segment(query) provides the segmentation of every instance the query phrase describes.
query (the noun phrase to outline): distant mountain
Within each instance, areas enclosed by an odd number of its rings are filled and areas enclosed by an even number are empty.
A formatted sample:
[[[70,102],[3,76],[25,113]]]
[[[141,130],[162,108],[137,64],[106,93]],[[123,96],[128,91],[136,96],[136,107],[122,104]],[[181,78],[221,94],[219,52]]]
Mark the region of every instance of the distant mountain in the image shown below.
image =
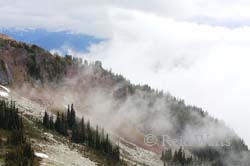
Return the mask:
[[[56,50],[63,54],[66,54],[69,48],[75,51],[80,52],[86,52],[88,48],[91,44],[98,43],[104,40],[104,39],[97,38],[93,36],[91,36],[84,34],[80,34],[72,33],[68,31],[48,31],[44,29],[17,29],[11,28],[7,29],[3,28],[4,29],[0,29],[0,33],[6,34],[12,38],[16,39],[18,41],[35,44],[47,50]]]

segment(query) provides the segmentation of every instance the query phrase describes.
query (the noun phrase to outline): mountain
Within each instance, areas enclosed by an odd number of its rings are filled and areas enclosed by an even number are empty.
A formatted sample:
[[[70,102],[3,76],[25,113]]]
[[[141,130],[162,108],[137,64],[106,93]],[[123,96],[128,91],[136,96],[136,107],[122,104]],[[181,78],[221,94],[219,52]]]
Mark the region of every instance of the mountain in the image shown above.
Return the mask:
[[[0,38],[0,84],[7,86],[12,92],[10,99],[15,99],[20,107],[24,108],[24,114],[32,121],[41,118],[44,114],[44,109],[54,114],[59,110],[65,109],[69,103],[74,103],[74,107],[79,118],[83,116],[91,121],[92,124],[102,126],[111,134],[111,138],[114,142],[119,141],[121,157],[129,165],[160,165],[163,161],[170,165],[199,165],[203,164],[214,165],[232,166],[236,163],[243,165],[249,165],[249,151],[243,140],[237,136],[233,130],[229,128],[221,121],[212,117],[206,112],[200,108],[194,106],[186,105],[184,101],[175,97],[168,93],[153,89],[147,85],[135,85],[121,75],[113,73],[103,68],[101,61],[91,62],[73,57],[69,55],[63,57],[49,52],[37,46],[3,38]],[[59,140],[58,144],[62,144],[65,149],[68,145]],[[170,151],[165,152],[164,149],[171,150],[171,155],[165,155]],[[55,137],[52,132],[50,138]],[[31,112],[29,108],[35,109]],[[45,158],[41,160],[48,162]],[[53,146],[54,151],[58,150]],[[150,138],[154,140],[150,142]],[[49,153],[48,148],[46,153]]]
[[[9,36],[18,41],[27,42],[25,43],[35,44],[45,49],[50,51],[53,50],[58,51],[63,54],[67,54],[68,53],[68,49],[70,49],[77,52],[86,52],[88,48],[91,44],[98,43],[104,40],[104,39],[97,38],[89,35],[72,33],[69,31],[48,31],[45,29],[20,29],[10,28],[6,29],[2,28],[0,32]]]

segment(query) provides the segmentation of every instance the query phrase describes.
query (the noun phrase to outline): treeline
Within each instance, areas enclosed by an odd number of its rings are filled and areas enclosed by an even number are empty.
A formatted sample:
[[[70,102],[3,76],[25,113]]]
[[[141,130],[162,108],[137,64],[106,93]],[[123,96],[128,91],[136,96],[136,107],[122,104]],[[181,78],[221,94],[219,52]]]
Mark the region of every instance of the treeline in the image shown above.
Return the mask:
[[[59,133],[65,136],[69,136],[73,143],[85,144],[101,153],[107,157],[109,161],[119,162],[120,160],[120,153],[119,146],[117,145],[113,145],[109,139],[109,135],[104,133],[104,129],[99,130],[98,126],[96,126],[96,128],[91,127],[90,122],[90,121],[85,122],[84,117],[80,119],[76,118],[76,113],[72,103],[71,108],[69,105],[67,110],[65,113],[61,113],[57,112],[56,120],[54,120],[53,115],[49,115],[46,111],[43,118],[43,124],[45,128],[57,131]]]
[[[225,166],[225,163],[223,162],[223,158],[219,150],[213,147],[207,147],[192,149],[191,150],[192,155],[188,157],[187,156],[185,153],[183,148],[181,146],[179,149],[174,151],[173,153],[171,149],[164,150],[162,151],[161,160],[162,160],[164,164],[162,165],[167,166],[165,165],[172,166],[198,166],[202,165],[221,166]]]
[[[6,101],[2,100],[0,102],[0,129],[6,130],[10,131],[10,134],[7,139],[6,145],[8,150],[7,151],[5,157],[5,165],[8,166],[13,166],[17,165],[20,166],[29,166],[33,165],[34,155],[33,149],[31,148],[31,144],[28,142],[26,137],[25,136],[23,121],[22,117],[20,116],[18,112],[18,108],[16,108],[15,103],[11,101],[10,103]],[[2,138],[0,138],[1,142],[2,147],[3,145]]]
[[[231,140],[231,142],[230,146],[221,146],[215,147],[209,146],[203,147],[199,147],[191,149],[191,153],[197,158],[200,163],[205,163],[209,162],[213,164],[210,165],[217,166],[238,165],[249,165],[250,163],[250,154],[248,150],[245,146],[241,146],[245,144],[240,144],[234,145],[234,144]],[[237,139],[236,143],[240,142]]]
[[[215,147],[211,147],[207,146],[208,147],[196,148],[191,150],[192,153],[196,156],[197,156],[198,159],[202,161],[215,161],[219,162],[219,161],[221,157],[221,153],[222,151],[218,149],[221,147],[217,147],[217,150]]]
[[[188,157],[186,155],[183,149],[182,148],[181,146],[179,149],[174,151],[174,152],[173,154],[171,149],[164,150],[162,151],[161,160],[163,161],[164,165],[165,166],[166,166],[168,162],[168,165],[188,165],[192,164],[193,160],[192,156]]]

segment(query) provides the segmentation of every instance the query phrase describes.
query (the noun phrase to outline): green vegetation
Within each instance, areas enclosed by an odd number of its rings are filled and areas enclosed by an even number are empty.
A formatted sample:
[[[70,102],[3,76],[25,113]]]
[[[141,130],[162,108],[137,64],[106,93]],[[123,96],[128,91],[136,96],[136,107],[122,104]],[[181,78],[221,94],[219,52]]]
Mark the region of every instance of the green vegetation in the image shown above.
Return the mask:
[[[29,166],[33,165],[34,155],[33,148],[32,150],[31,145],[27,139],[25,135],[23,121],[22,117],[18,114],[18,110],[15,106],[15,103],[11,101],[10,103],[2,100],[0,102],[0,129],[2,129],[0,133],[0,145],[1,145],[0,149],[1,149],[6,152],[5,153],[0,155],[4,155],[5,156],[0,156],[5,158],[5,165],[8,166],[16,166],[14,165],[23,166]],[[4,138],[4,136],[8,136]]]
[[[5,43],[4,41],[6,40],[0,39],[0,48],[3,48]]]
[[[202,147],[196,148],[194,147],[189,149],[191,153],[189,156],[186,155],[184,149],[181,147],[173,152],[172,151],[171,149],[164,150],[162,151],[161,160],[163,161],[163,165],[165,166],[167,164],[171,166],[197,166],[207,164],[207,165],[216,166],[227,166],[228,164],[229,163],[235,165],[245,165],[250,162],[249,159],[249,152],[245,149],[244,148],[238,151],[238,153],[231,149],[234,147],[220,147],[204,146],[206,147]],[[245,157],[244,161],[240,158]],[[242,153],[242,152],[246,152],[247,153]],[[237,147],[240,148],[240,146]]]
[[[167,162],[170,165],[189,165],[193,164],[193,160],[192,156],[188,157],[187,158],[184,151],[180,146],[179,150],[174,152],[174,154],[172,154],[172,150],[170,149],[162,151],[161,161],[162,160],[164,164],[164,166],[165,166]]]
[[[28,59],[27,68],[28,66],[28,73],[29,73],[31,77],[35,78],[36,80],[40,79],[42,82],[42,78],[40,74],[40,69],[36,62],[36,55],[34,54],[29,54]]]
[[[117,164],[118,163],[123,163],[120,159],[120,153],[119,146],[117,145],[113,145],[109,139],[109,135],[104,133],[104,129],[103,128],[100,132],[97,125],[95,129],[91,127],[90,122],[85,123],[84,118],[83,116],[82,119],[77,119],[73,104],[70,106],[72,107],[68,106],[68,110],[64,113],[59,113],[58,111],[56,118],[55,122],[54,123],[53,116],[53,115],[49,116],[49,115],[46,111],[43,118],[43,123],[44,127],[48,129],[57,131],[59,133],[64,136],[68,136],[71,140],[73,142],[79,144],[85,144],[89,147],[106,157],[109,161]]]

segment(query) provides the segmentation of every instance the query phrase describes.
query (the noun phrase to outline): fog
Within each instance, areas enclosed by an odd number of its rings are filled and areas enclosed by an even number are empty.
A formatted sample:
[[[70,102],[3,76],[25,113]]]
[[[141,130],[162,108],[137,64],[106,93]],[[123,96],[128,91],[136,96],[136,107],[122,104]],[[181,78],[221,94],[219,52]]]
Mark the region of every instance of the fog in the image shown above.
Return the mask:
[[[228,128],[221,122],[207,116],[203,117],[198,110],[192,107],[186,107],[184,103],[175,99],[168,94],[163,96],[151,91],[147,90],[136,89],[133,94],[129,94],[128,86],[129,84],[126,80],[118,82],[112,80],[113,76],[108,72],[103,71],[101,67],[91,64],[87,66],[85,64],[83,68],[77,75],[67,77],[58,84],[45,84],[42,86],[37,85],[32,87],[28,84],[24,84],[21,88],[19,87],[14,90],[23,96],[29,98],[45,107],[47,111],[59,110],[66,111],[67,105],[73,103],[78,117],[84,116],[85,120],[91,120],[92,126],[99,125],[100,128],[104,127],[108,132],[126,139],[142,147],[160,153],[160,148],[153,149],[144,143],[144,136],[149,133],[159,137],[164,136],[169,136],[170,140],[181,139],[189,144],[174,144],[169,147],[174,149],[182,146],[203,147],[208,145],[215,146],[230,146],[231,139],[238,139],[234,132]],[[239,159],[238,153],[233,156],[228,156],[228,162],[235,158]],[[243,162],[247,159],[249,154],[242,154]],[[197,142],[199,136],[204,137],[203,142]],[[172,109],[177,106],[181,109]],[[159,145],[161,143],[159,138]],[[183,111],[179,110],[186,109]]]
[[[249,107],[250,90],[249,86],[250,80],[248,76],[249,66],[249,42],[250,38],[249,17],[249,2],[244,0],[238,1],[214,1],[194,0],[186,2],[180,1],[170,1],[160,0],[147,2],[138,0],[133,2],[115,1],[81,1],[77,0],[71,1],[61,0],[52,1],[10,0],[0,1],[0,21],[2,27],[33,28],[45,28],[49,30],[69,30],[88,34],[108,39],[104,42],[90,47],[89,54],[71,53],[91,60],[98,59],[102,60],[105,67],[122,74],[134,83],[146,83],[156,88],[171,92],[175,96],[182,98],[188,103],[200,106],[216,117],[223,120],[250,144],[250,136],[245,127],[250,125],[248,118],[250,116]]]
[[[245,131],[245,126],[248,121],[247,119],[250,115],[248,108],[248,99],[250,94],[249,83],[250,81],[247,76],[249,59],[248,53],[249,49],[247,45],[250,32],[248,28],[240,28],[231,30],[223,27],[212,27],[183,22],[179,22],[169,19],[160,19],[157,17],[140,13],[130,13],[135,19],[132,21],[116,21],[115,28],[117,32],[111,40],[91,47],[89,54],[71,53],[92,60],[97,59],[102,60],[105,67],[122,74],[134,83],[146,83],[155,88],[162,89],[171,93],[176,96],[184,99],[187,103],[196,105],[201,107],[208,111],[211,115],[223,120],[241,136],[249,143],[249,133]]]

